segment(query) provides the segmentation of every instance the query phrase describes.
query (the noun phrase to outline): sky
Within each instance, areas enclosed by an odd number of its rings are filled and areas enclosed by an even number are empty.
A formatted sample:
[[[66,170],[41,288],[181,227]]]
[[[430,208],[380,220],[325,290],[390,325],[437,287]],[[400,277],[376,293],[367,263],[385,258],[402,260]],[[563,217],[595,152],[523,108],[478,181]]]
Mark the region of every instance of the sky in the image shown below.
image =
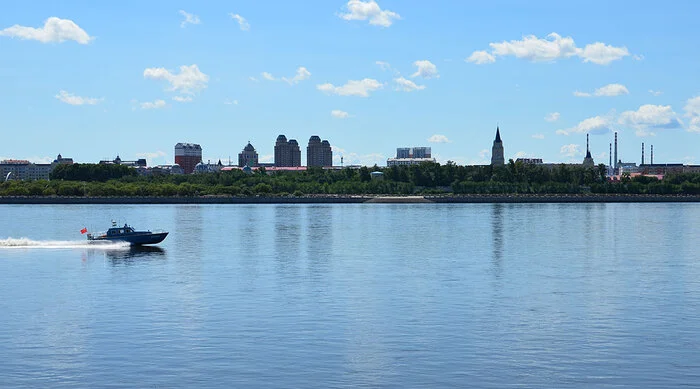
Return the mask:
[[[654,163],[700,164],[700,55],[699,2],[693,0],[659,1],[478,1],[416,0],[182,1],[178,0],[101,2],[91,1],[5,1],[0,6],[0,159],[27,159],[37,163],[51,161],[59,154],[87,164],[119,156],[124,160],[146,158],[149,165],[173,163],[176,142],[200,143],[204,160],[232,162],[250,140],[264,162],[273,162],[274,143],[279,133],[300,143],[303,163],[309,137],[316,134],[333,146],[334,163],[384,166],[400,147],[428,146],[439,163],[488,164],[496,127],[500,127],[506,158],[541,158],[546,162],[581,162],[586,152],[586,134],[590,134],[590,149],[596,163],[607,163],[614,131],[619,133],[619,160],[641,163],[641,143],[646,143],[647,163],[651,144],[654,148]]]

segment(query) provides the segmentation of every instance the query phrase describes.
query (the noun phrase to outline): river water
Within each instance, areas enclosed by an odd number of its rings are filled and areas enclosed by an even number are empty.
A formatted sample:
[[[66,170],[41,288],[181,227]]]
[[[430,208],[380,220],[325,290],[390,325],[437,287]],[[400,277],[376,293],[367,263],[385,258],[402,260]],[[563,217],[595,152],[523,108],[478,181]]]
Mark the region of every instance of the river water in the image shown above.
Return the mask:
[[[123,206],[85,205],[0,205],[0,387],[121,388],[259,387],[263,388],[410,387],[558,388],[700,386],[700,204],[470,204],[176,205]],[[171,235],[157,248],[136,251],[120,245],[88,246],[79,230],[85,226],[91,231],[106,229],[112,219],[143,229],[167,229]]]

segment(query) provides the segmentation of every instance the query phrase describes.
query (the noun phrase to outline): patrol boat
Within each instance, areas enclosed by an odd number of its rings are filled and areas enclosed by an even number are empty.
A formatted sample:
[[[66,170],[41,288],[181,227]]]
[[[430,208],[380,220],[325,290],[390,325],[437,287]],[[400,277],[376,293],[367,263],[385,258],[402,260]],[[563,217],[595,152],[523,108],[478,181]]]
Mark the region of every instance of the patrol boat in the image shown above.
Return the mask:
[[[126,223],[123,227],[118,227],[116,221],[112,221],[112,227],[105,232],[91,233],[86,234],[89,242],[119,241],[128,242],[131,246],[136,246],[161,243],[165,239],[168,234],[168,232],[160,230],[152,231],[137,231]]]

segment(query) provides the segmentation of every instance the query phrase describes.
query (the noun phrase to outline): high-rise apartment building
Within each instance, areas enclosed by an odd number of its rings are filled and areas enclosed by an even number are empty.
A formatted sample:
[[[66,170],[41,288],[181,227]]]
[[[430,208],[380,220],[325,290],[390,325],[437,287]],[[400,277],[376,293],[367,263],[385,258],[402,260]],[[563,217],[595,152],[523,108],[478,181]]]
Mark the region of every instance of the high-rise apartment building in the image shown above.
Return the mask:
[[[297,167],[301,166],[301,152],[298,143],[295,139],[290,139],[288,142],[285,135],[279,135],[277,138],[274,149],[274,163],[276,167]]]
[[[175,146],[175,163],[181,167],[185,174],[191,174],[198,163],[202,162],[202,150],[201,145],[189,143],[177,143]]]
[[[412,148],[402,147],[397,149],[396,158],[389,158],[387,161],[387,166],[393,166],[410,165],[419,164],[425,162],[435,162],[435,159],[431,157],[431,147],[414,147]]]
[[[242,152],[238,156],[238,166],[243,167],[247,166],[252,167],[258,166],[258,154],[255,149],[249,141],[248,143],[244,148]]]
[[[319,136],[314,135],[310,137],[307,148],[307,166],[310,167],[315,166],[324,167],[328,167],[332,166],[332,151],[330,143],[326,140],[321,141]]]

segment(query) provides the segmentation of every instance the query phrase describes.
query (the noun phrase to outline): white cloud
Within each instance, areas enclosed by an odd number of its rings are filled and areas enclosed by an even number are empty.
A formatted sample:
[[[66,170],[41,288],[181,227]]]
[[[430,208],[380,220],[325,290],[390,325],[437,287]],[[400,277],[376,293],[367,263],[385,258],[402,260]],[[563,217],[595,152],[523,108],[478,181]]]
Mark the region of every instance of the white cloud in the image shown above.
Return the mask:
[[[249,80],[255,82],[259,82],[259,80],[255,77],[251,76],[250,75]]]
[[[700,96],[696,96],[696,97],[688,99],[685,108],[684,106],[685,116],[690,118],[690,122],[688,126],[687,130],[691,132],[700,132]]]
[[[349,0],[345,7],[348,12],[339,14],[342,19],[350,21],[355,20],[369,20],[370,25],[378,25],[384,27],[388,27],[392,25],[394,19],[399,20],[401,19],[400,15],[394,12],[387,10],[382,10],[379,6],[376,1],[372,0],[367,1],[357,0]]]
[[[530,154],[527,153],[523,151],[518,151],[513,155],[513,159],[515,160],[519,158],[529,158],[531,157]]]
[[[174,96],[172,99],[175,101],[182,103],[191,102],[193,101],[192,97],[188,96]]]
[[[349,113],[341,110],[332,110],[331,113],[332,116],[336,118],[343,119],[348,118],[350,117]]]
[[[490,43],[489,45],[492,49],[493,56],[514,56],[517,58],[523,58],[532,61],[552,61],[561,58],[567,58],[576,55],[577,51],[574,41],[571,37],[562,37],[555,33],[551,33],[545,38],[540,39],[533,35],[526,36],[521,40],[504,41],[499,43]]]
[[[342,156],[344,166],[353,165],[369,166],[380,165],[386,165],[387,157],[381,153],[359,154],[355,152],[350,152],[333,144],[332,148],[333,154],[334,165],[340,165]]]
[[[200,20],[198,16],[188,13],[187,12],[183,10],[179,10],[179,12],[185,19],[180,23],[181,28],[185,28],[187,24],[196,24],[194,25],[200,24]]]
[[[599,42],[587,45],[582,49],[577,47],[572,37],[563,37],[556,33],[552,33],[543,38],[539,38],[533,35],[524,36],[521,40],[515,40],[490,43],[491,53],[484,51],[475,51],[466,61],[478,64],[494,63],[497,57],[512,56],[534,62],[549,62],[576,56],[582,58],[584,62],[589,62],[601,65],[606,65],[614,61],[630,55],[628,49],[624,47],[616,47]]]
[[[410,76],[413,78],[417,77],[421,77],[426,79],[435,78],[440,78],[437,68],[434,64],[427,60],[420,60],[413,63],[417,67],[417,71]]]
[[[486,158],[490,156],[490,151],[487,149],[482,149],[478,154],[478,155],[481,160],[488,159]]]
[[[663,94],[663,92],[661,91],[657,91],[649,89],[651,90],[647,91],[652,95],[655,96],[659,96]]]
[[[0,156],[0,161],[7,160],[24,160],[29,161],[36,164],[51,164],[55,159],[55,155],[54,157],[44,156],[32,156],[28,157],[22,156],[21,157],[15,156]],[[5,176],[0,176],[0,180],[4,180]]]
[[[296,72],[295,76],[290,79],[283,77],[282,80],[290,84],[291,85],[297,84],[302,81],[307,79],[310,78],[311,74],[305,67],[299,67]]]
[[[163,100],[159,99],[152,102],[146,102],[140,103],[140,107],[143,109],[159,109],[163,108],[167,106],[166,102]]]
[[[104,99],[98,98],[93,98],[77,96],[64,90],[62,90],[54,97],[64,103],[76,106],[83,105],[95,105],[101,102]]]
[[[260,155],[259,158],[259,162],[264,163],[272,163],[274,160],[274,154],[270,154],[266,155]]]
[[[426,140],[429,142],[432,143],[449,143],[451,142],[445,135],[435,134]]]
[[[578,54],[586,62],[591,62],[600,65],[607,65],[612,62],[623,58],[623,57],[631,55],[626,47],[615,47],[599,42],[586,45],[583,50],[579,49]]]
[[[227,105],[238,105],[238,100],[232,100],[226,99],[225,101],[224,99],[224,104]]]
[[[624,85],[620,84],[609,84],[595,90],[595,96],[614,96],[625,95],[630,94],[628,90]]]
[[[154,159],[167,157],[166,156],[168,155],[164,152],[159,150],[160,151],[150,152],[145,152],[137,153],[134,155],[138,158],[144,158],[152,160]]]
[[[495,57],[491,54],[486,51],[474,51],[465,61],[481,65],[482,64],[487,64],[495,62]]]
[[[423,85],[418,85],[414,83],[414,82],[403,77],[399,77],[394,79],[394,81],[396,84],[395,90],[398,91],[410,92],[420,90],[427,88]]]
[[[16,25],[0,30],[0,36],[5,36],[27,40],[36,40],[43,43],[57,42],[60,43],[65,41],[72,40],[82,44],[87,44],[95,38],[89,36],[84,30],[71,20],[65,19],[61,19],[57,17],[50,17],[45,22],[43,27],[37,28]]]
[[[261,75],[265,80],[272,81],[282,81],[286,82],[291,85],[294,85],[311,77],[311,74],[306,67],[299,67],[297,70],[295,75],[291,78],[285,77],[278,78],[273,76],[270,72],[262,72]],[[257,79],[254,80],[257,82]]]
[[[589,118],[582,121],[574,127],[563,130],[561,129],[556,131],[556,134],[561,135],[569,135],[573,133],[580,133],[603,134],[610,132],[610,124],[611,124],[609,119],[601,116],[597,116]]]
[[[578,156],[582,155],[581,151],[580,150],[580,145],[574,144],[570,144],[566,145],[562,145],[560,149],[560,153],[564,156],[572,158]]]
[[[250,27],[250,25],[245,18],[238,14],[233,13],[229,13],[230,17],[238,22],[239,26],[242,31],[249,31]]]
[[[560,113],[558,112],[554,112],[547,114],[544,119],[545,121],[549,122],[553,122],[557,121],[560,117]]]
[[[624,85],[620,84],[609,84],[602,87],[598,88],[591,94],[591,93],[575,91],[573,96],[582,97],[593,97],[591,96],[600,97],[610,97],[629,94],[628,89]]]
[[[392,70],[391,66],[389,63],[382,61],[376,61],[375,64],[377,65],[384,71]]]
[[[542,134],[533,134],[531,137],[535,139],[545,139],[545,136]]]
[[[344,96],[351,96],[368,97],[369,93],[383,88],[383,84],[374,79],[365,78],[361,80],[349,80],[344,86],[335,86],[329,83],[317,85],[317,89],[325,93]]]
[[[175,74],[164,68],[149,68],[145,69],[143,74],[145,78],[165,80],[170,83],[169,91],[178,91],[187,94],[193,94],[198,91],[206,88],[209,80],[209,76],[201,72],[196,64],[188,66],[186,65],[180,66],[180,74]]]
[[[637,111],[625,111],[619,115],[618,123],[624,126],[635,128],[637,136],[652,136],[656,134],[652,130],[659,129],[670,129],[679,128],[683,125],[678,118],[677,114],[673,111],[670,105],[666,106],[646,104],[641,106]]]

